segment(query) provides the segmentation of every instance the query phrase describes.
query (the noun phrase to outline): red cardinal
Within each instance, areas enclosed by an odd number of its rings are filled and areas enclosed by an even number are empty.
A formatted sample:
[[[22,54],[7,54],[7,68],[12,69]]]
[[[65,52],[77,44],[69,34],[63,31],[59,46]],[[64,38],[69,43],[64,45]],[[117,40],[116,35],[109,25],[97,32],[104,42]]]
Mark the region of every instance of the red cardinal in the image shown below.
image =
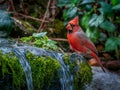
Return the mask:
[[[96,59],[99,64],[104,72],[105,72],[104,68],[100,61],[100,60],[97,55],[97,51],[95,46],[85,34],[79,25],[79,20],[78,16],[73,19],[74,20],[69,21],[67,26],[66,27],[67,31],[68,30],[67,36],[70,46],[72,49],[73,50],[77,52],[82,53],[84,55],[88,55]]]

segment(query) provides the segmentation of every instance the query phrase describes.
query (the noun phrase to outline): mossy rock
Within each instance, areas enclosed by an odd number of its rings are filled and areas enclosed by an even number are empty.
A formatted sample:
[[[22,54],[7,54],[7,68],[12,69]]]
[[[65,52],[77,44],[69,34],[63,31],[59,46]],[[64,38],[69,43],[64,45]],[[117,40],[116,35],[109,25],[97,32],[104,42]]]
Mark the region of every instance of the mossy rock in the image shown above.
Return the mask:
[[[53,57],[47,56],[40,56],[42,57],[34,55],[30,53],[27,53],[27,57],[29,61],[31,66],[33,79],[33,84],[35,85],[33,85],[35,90],[49,90],[49,89],[52,84],[53,79],[54,80],[54,81],[57,81],[55,82],[59,84],[59,82],[57,82],[59,79],[58,74],[59,68],[60,70],[60,65],[58,61],[57,60],[52,58]],[[54,79],[58,79],[56,80],[55,80]],[[55,83],[54,84],[55,86]]]
[[[42,57],[34,55],[29,52],[27,52],[26,57],[28,60],[30,64],[32,71],[33,85],[35,90],[51,90],[48,88],[51,88],[53,83],[56,84],[57,87],[60,87],[60,83],[58,82],[57,81],[59,80],[58,75],[57,76],[58,72],[58,71],[60,67],[60,65],[58,61],[49,56],[43,57],[44,56],[40,56]],[[0,72],[1,70],[0,78],[1,78],[0,80],[1,84],[0,82],[0,87],[2,90],[6,90],[8,88],[10,90],[20,90],[24,88],[25,90],[27,89],[26,84],[25,76],[22,68],[20,64],[19,60],[15,55],[13,52],[5,53],[3,54],[1,50],[0,55]],[[57,82],[52,82],[54,81],[53,80],[55,81]],[[7,79],[9,80],[6,80]]]
[[[59,78],[58,72],[60,69],[60,63],[54,58],[58,58],[53,55],[56,52],[49,51],[42,49],[37,48],[29,46],[27,48],[27,46],[25,47],[21,45],[20,48],[19,46],[16,48],[18,48],[21,50],[25,50],[25,53],[26,54],[25,57],[28,61],[31,67],[33,82],[33,86],[35,90],[59,90],[61,89],[61,86]],[[26,84],[25,76],[22,68],[20,64],[19,59],[13,51],[15,51],[12,49],[14,49],[18,50],[15,48],[14,47],[14,43],[11,43],[7,41],[4,41],[4,44],[0,44],[5,47],[1,47],[0,50],[2,50],[0,54],[0,68],[1,72],[0,76],[0,87],[1,88],[4,90],[5,90],[5,87],[9,88],[9,90],[14,89],[12,90],[27,89]],[[92,79],[92,75],[91,68],[87,62],[82,56],[77,54],[73,54],[69,55],[70,54],[65,54],[64,59],[65,64],[70,66],[70,74],[72,74],[74,78],[73,84],[74,82],[74,90],[79,90],[84,89],[84,85],[90,83]],[[7,50],[7,52],[6,52],[3,50]],[[6,83],[1,83],[2,81]],[[26,52],[26,51],[30,51],[28,52]],[[6,80],[7,79],[8,79],[10,80]],[[4,54],[2,53],[4,52]],[[53,88],[54,86],[54,89]]]
[[[19,90],[20,88],[25,87],[25,77],[21,66],[17,57],[11,52],[4,54],[1,52],[0,53],[0,72],[1,70],[0,75],[0,79],[1,77],[0,82],[1,82],[0,85],[0,89],[3,90],[9,90],[7,89],[11,90],[14,89],[12,90],[16,89]]]
[[[84,86],[87,84],[90,84],[91,80],[92,82],[92,77],[93,73],[92,75],[92,70],[90,66],[84,58],[80,55],[74,53],[70,55],[69,54],[65,54],[64,59],[65,63],[70,65],[70,70],[74,77],[74,90],[84,90]]]
[[[10,34],[13,29],[14,25],[14,23],[10,16],[6,11],[0,10],[0,37],[6,37]]]

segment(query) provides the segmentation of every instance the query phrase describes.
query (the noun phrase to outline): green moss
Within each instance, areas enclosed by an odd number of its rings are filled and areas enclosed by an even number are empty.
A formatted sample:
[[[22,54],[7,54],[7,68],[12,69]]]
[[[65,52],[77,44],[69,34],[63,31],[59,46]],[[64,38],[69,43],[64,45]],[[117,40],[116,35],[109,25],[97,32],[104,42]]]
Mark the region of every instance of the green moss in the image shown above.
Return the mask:
[[[80,66],[79,69],[80,67],[79,72],[78,70],[74,76],[76,76],[74,78],[75,90],[80,90],[84,89],[84,85],[87,84],[89,84],[92,80],[92,76],[91,67],[85,62],[80,62],[79,65]]]
[[[69,58],[69,54],[65,53],[67,54],[64,54],[64,62],[65,64],[69,64],[69,60],[70,62]]]
[[[20,20],[19,20],[25,29],[28,33],[32,33],[36,31],[36,30],[28,21]]]
[[[54,23],[54,29],[56,34],[58,34],[63,33],[63,31],[64,29],[65,31],[64,26],[63,22],[57,19],[56,19]],[[62,35],[63,35],[64,34],[62,34]]]
[[[46,57],[42,57],[36,56],[30,53],[27,53],[27,57],[29,61],[31,66],[33,79],[34,87],[35,90],[44,90],[46,88],[48,89],[51,84],[51,80],[52,81],[54,77],[58,76],[57,74],[60,67],[60,65],[58,61],[48,56]]]
[[[3,54],[0,52],[0,68],[2,72],[0,73],[2,74],[1,78],[3,78],[3,79],[7,77],[5,76],[12,77],[12,81],[9,82],[12,82],[12,88],[16,87],[17,89],[21,89],[19,88],[25,85],[24,76],[24,74],[21,66],[18,59],[13,53],[9,53]]]
[[[65,64],[69,64],[70,66],[70,70],[71,72],[74,76],[74,90],[83,90],[84,89],[84,85],[87,84],[89,84],[92,80],[92,72],[91,68],[88,63],[84,60],[80,60],[80,57],[75,56],[74,58],[70,58],[70,55],[69,54],[65,54],[64,58]]]
[[[48,56],[44,57],[41,57],[31,54],[29,51],[26,55],[27,59],[28,59],[31,66],[32,72],[33,81],[34,87],[35,90],[40,90],[49,89],[49,85],[50,86],[53,79],[54,78],[58,78],[58,71],[60,67],[60,66],[59,62],[55,59],[52,58]],[[10,87],[11,85],[13,89],[20,90],[21,88],[25,88],[26,86],[26,82],[24,73],[18,59],[13,53],[9,53],[3,54],[0,52],[0,69],[2,76],[0,74],[0,78],[7,78],[6,75],[10,77],[12,77],[12,82],[11,80],[6,83],[13,83],[7,87],[11,88]],[[2,85],[0,83],[0,89]],[[7,86],[3,86],[2,88],[6,87]]]
[[[54,41],[49,39],[46,35],[46,32],[41,32],[43,33],[35,33],[31,36],[27,37],[22,37],[21,40],[22,42],[30,44],[35,46],[39,48],[43,48],[49,50],[51,50],[58,51],[59,49],[57,45],[57,42]]]

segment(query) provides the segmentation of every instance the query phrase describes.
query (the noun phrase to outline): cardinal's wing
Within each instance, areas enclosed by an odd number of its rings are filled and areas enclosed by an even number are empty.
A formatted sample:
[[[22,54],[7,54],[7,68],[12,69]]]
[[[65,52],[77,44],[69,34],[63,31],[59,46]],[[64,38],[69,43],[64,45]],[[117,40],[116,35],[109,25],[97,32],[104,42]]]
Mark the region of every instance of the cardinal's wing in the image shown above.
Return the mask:
[[[92,42],[85,34],[81,29],[79,32],[76,32],[76,36],[80,39],[78,39],[81,45],[82,45],[87,48],[89,49],[87,50],[90,50],[97,54],[97,50],[95,46]]]

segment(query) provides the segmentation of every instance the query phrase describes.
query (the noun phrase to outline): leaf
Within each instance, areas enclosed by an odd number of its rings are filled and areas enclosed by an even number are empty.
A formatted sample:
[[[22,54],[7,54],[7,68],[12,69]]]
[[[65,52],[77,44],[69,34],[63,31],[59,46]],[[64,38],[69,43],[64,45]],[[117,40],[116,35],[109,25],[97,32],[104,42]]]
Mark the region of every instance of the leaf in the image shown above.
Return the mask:
[[[82,0],[81,4],[83,5],[84,4],[89,4],[95,2],[95,0]]]
[[[111,8],[114,10],[120,10],[120,4],[119,4],[117,5],[116,5],[113,7]]]
[[[67,10],[64,10],[63,12],[63,16],[64,20],[67,20],[68,16],[67,15]]]
[[[23,37],[22,36],[21,41],[25,43],[30,42],[31,42],[32,38],[32,36],[28,36],[30,37]]]
[[[66,15],[70,18],[71,18],[75,16],[76,16],[77,12],[77,7],[72,7],[68,9]]]
[[[100,28],[107,31],[112,32],[116,31],[115,30],[115,25],[109,21],[107,20],[104,21],[104,22],[100,24]]]
[[[48,33],[46,32],[42,32],[40,33],[33,33],[33,35],[32,36],[37,38],[42,37],[43,37]]]
[[[85,5],[85,10],[87,11],[94,10],[93,6],[91,5],[93,4],[89,4]]]
[[[116,16],[116,20],[115,21],[116,23],[120,23],[120,17],[118,16]]]
[[[105,51],[108,51],[115,50],[117,47],[118,46],[117,41],[115,37],[112,37],[108,38],[108,39],[105,44]]]
[[[93,14],[93,15],[89,22],[89,25],[92,26],[98,27],[104,20],[104,18],[102,14],[98,16],[97,14]]]
[[[89,26],[89,21],[91,16],[89,12],[85,14],[82,18],[81,23],[83,27],[87,29]]]
[[[91,26],[95,26],[95,22],[98,16],[97,14],[93,14],[91,20],[90,18],[89,25]]]
[[[79,0],[72,0],[72,3],[76,4],[78,1]]]
[[[101,13],[102,14],[106,14],[107,15],[111,13],[112,13],[112,6],[109,4],[105,2],[100,2],[101,8],[100,6],[99,10]]]
[[[117,38],[117,44],[120,45],[120,34]]]
[[[71,6],[72,4],[71,0],[58,0],[57,5],[57,6],[61,7],[66,6]]]
[[[119,3],[120,3],[120,0],[111,0],[111,2],[113,6]]]
[[[86,31],[86,35],[94,42],[96,42],[99,36],[99,30],[98,32],[97,28],[88,28]]]
[[[100,35],[99,40],[102,42],[106,40],[107,39],[107,35],[105,33],[101,32],[100,31]]]

